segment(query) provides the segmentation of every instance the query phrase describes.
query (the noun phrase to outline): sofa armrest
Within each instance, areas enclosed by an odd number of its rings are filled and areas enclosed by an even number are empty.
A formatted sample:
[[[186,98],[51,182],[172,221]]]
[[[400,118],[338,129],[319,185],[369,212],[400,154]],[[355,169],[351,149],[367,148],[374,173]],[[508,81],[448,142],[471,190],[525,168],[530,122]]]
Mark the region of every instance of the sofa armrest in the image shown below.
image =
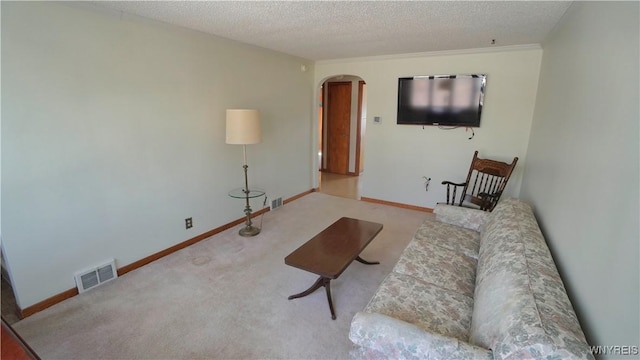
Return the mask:
[[[383,354],[385,358],[400,359],[493,359],[492,351],[463,342],[456,339],[429,332],[412,324],[382,314],[357,312],[352,321],[349,337],[356,345],[362,346],[363,352],[370,351],[375,354]]]
[[[441,204],[437,204],[434,210],[437,220],[446,223],[458,226],[477,231],[479,232],[484,224],[487,220],[489,213],[485,211],[457,206]]]

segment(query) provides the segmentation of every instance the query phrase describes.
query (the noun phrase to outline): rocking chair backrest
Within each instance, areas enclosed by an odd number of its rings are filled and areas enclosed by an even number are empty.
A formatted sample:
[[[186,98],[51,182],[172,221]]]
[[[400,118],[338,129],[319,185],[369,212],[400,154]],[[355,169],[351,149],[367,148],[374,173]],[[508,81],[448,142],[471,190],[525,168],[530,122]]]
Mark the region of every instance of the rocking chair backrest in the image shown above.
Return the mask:
[[[518,160],[516,156],[511,164],[493,160],[478,158],[478,151],[475,151],[464,188],[460,200],[460,206],[465,201],[480,206],[483,210],[487,210],[491,211],[498,201],[505,187]]]

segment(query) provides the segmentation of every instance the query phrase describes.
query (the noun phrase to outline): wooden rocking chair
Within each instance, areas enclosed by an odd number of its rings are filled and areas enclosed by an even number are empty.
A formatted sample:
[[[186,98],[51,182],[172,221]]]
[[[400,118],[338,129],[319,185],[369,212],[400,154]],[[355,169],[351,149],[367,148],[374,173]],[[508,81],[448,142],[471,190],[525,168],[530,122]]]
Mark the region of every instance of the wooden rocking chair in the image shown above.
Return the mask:
[[[478,158],[478,151],[475,151],[466,181],[463,183],[455,183],[448,181],[443,181],[442,184],[447,186],[446,204],[478,208],[485,211],[492,211],[500,198],[515,166],[518,160],[516,156],[511,164],[493,160]],[[458,187],[462,187],[462,191],[458,201],[456,201],[456,192]]]

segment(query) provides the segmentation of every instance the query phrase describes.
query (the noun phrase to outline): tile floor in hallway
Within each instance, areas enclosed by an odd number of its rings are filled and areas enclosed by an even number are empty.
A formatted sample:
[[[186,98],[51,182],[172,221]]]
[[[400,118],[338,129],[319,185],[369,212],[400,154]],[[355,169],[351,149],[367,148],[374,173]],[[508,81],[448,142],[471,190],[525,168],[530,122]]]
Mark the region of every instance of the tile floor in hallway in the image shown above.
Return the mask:
[[[319,172],[319,179],[320,187],[319,192],[336,196],[360,200],[361,184],[361,176],[343,175],[325,172]]]

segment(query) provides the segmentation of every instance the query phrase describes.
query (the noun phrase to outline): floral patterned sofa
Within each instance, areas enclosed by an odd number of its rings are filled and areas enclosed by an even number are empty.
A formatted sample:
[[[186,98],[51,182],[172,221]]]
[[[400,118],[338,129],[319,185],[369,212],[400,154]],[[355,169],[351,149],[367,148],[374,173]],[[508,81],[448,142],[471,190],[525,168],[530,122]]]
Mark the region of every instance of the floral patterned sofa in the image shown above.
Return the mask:
[[[437,221],[427,220],[419,228],[392,271],[382,283],[364,310],[353,317],[349,338],[358,346],[351,354],[353,358],[434,359],[593,359],[578,321],[545,241],[529,205],[517,199],[505,199],[490,213],[455,206],[437,205],[435,210]]]

